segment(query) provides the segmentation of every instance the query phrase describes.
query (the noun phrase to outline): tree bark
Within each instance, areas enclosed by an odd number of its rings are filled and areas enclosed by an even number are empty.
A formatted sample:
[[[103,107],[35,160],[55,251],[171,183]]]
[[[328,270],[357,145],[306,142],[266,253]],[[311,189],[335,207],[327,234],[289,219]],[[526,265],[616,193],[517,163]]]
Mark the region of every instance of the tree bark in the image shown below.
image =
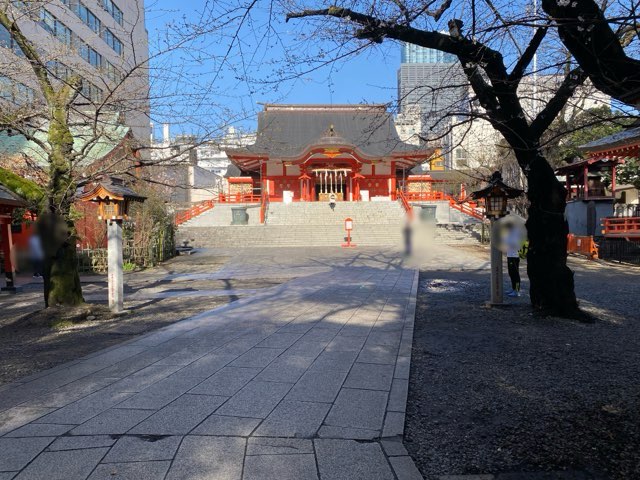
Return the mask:
[[[51,256],[47,255],[45,266],[44,281],[45,279],[45,304],[47,307],[60,305],[69,306],[74,306],[84,303],[78,270],[78,264],[75,240],[76,239],[72,232],[72,224],[68,228],[69,235],[66,241],[61,244]]]
[[[527,270],[530,281],[530,298],[534,308],[566,317],[573,318],[581,316],[574,290],[574,282],[573,273],[567,265],[567,244],[568,226],[565,218],[566,200],[566,189],[556,178],[553,170],[541,153],[535,151],[516,154],[520,163],[526,162],[530,167],[527,175],[528,183],[528,198],[530,202],[528,219],[526,223],[529,239]]]
[[[84,303],[78,270],[75,228],[71,213],[71,207],[75,199],[76,185],[72,175],[73,139],[68,123],[68,92],[61,91],[54,101],[54,106],[51,110],[51,117],[48,134],[48,142],[51,147],[49,159],[48,211],[44,214],[42,225],[43,240],[46,258],[44,279],[45,283],[45,305],[50,306],[62,305],[73,306]]]

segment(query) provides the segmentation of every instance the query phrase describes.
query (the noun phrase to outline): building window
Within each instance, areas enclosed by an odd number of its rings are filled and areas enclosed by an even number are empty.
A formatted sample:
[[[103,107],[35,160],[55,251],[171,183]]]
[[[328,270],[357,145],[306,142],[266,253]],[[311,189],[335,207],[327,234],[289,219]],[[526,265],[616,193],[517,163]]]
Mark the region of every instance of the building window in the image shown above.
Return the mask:
[[[24,105],[33,102],[35,98],[35,90],[6,76],[0,75],[0,98],[17,105]]]
[[[40,25],[47,31],[56,37],[63,43],[68,46],[72,46],[73,40],[73,33],[66,25],[57,19],[46,9],[42,9],[40,16]]]
[[[104,9],[115,19],[118,24],[123,25],[123,13],[114,2],[113,0],[102,0],[102,4]]]
[[[87,99],[92,102],[97,103],[101,102],[103,97],[103,91],[98,87],[92,83],[85,79],[83,81],[81,93],[83,97]]]
[[[76,0],[63,0],[64,4],[80,18],[83,23],[102,38],[105,43],[111,47],[114,51],[120,55],[123,53],[123,44],[112,31],[105,27],[97,17],[82,1]]]
[[[68,66],[61,62],[57,61],[51,61],[47,63],[47,68],[50,74],[51,74],[56,78],[60,80],[65,81],[69,79],[72,74],[72,70]]]
[[[12,50],[15,55],[23,57],[24,54],[18,45],[15,40],[11,35],[8,30],[7,30],[2,26],[0,26],[0,47],[8,48]]]
[[[102,32],[102,38],[114,51],[120,55],[124,54],[123,53],[123,44],[115,35],[111,30],[105,28]]]
[[[114,65],[109,62],[105,60],[104,64],[104,69],[106,74],[110,81],[116,84],[122,82],[122,74]]]
[[[96,68],[101,68],[103,64],[102,54],[100,54],[94,49],[88,45],[86,43],[82,42],[79,47],[78,52],[81,58],[82,58]]]

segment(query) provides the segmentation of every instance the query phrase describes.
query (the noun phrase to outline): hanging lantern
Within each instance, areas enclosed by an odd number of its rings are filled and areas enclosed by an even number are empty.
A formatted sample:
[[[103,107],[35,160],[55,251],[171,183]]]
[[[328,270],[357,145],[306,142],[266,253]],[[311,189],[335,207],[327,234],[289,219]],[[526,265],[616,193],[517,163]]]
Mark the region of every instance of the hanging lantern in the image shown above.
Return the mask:
[[[523,194],[523,191],[506,185],[502,180],[502,176],[500,172],[494,172],[490,178],[487,186],[483,189],[474,192],[469,196],[473,199],[484,199],[486,206],[485,215],[489,218],[499,218],[505,215],[507,210],[507,205],[508,199],[515,198]]]

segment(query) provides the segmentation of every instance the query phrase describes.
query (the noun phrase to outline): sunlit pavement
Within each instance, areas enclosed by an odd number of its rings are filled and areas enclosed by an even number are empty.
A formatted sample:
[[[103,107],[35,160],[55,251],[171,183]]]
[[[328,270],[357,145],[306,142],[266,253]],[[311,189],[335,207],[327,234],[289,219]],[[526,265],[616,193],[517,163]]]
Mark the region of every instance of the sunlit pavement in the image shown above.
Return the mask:
[[[401,443],[408,385],[418,273],[397,251],[374,249],[337,250],[333,249],[259,249],[227,252],[234,258],[212,278],[292,278],[288,282],[135,339],[0,388],[0,479],[107,479],[393,479],[421,478]],[[480,262],[469,268],[483,268]]]

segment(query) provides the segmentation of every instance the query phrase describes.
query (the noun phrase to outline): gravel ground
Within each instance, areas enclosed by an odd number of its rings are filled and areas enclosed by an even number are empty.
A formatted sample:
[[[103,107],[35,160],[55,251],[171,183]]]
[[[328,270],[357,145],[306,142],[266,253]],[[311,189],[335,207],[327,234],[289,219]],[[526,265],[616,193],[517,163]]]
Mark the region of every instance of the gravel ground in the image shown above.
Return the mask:
[[[96,320],[77,323],[61,329],[48,326],[57,319],[51,317],[51,322],[40,313],[44,307],[41,285],[33,283],[25,286],[25,290],[17,295],[0,295],[0,310],[4,313],[0,317],[0,385],[25,376],[83,356],[129,339],[133,337],[239,299],[232,291],[229,296],[188,296],[172,298],[133,300],[125,301],[126,314],[117,318],[106,318],[98,312]],[[166,279],[167,274],[182,274],[213,273],[226,264],[228,257],[203,252],[186,257],[177,257],[156,268],[125,274],[125,296],[143,289],[158,291],[179,291],[256,289],[273,287],[285,281],[281,279],[250,279],[192,280]],[[83,292],[86,297],[106,297],[106,279],[103,275],[83,278]],[[105,304],[105,300],[95,300],[89,303]]]
[[[432,479],[442,475],[497,474],[497,478],[639,479],[640,472],[640,268],[608,265],[573,259],[570,263],[576,274],[577,293],[584,308],[598,317],[595,323],[581,323],[554,318],[540,318],[532,315],[526,296],[512,302],[510,307],[495,309],[482,306],[488,296],[489,274],[487,270],[463,271],[438,271],[437,266],[421,272],[405,437],[406,446],[425,478]],[[477,251],[457,251],[461,255],[478,255]]]

